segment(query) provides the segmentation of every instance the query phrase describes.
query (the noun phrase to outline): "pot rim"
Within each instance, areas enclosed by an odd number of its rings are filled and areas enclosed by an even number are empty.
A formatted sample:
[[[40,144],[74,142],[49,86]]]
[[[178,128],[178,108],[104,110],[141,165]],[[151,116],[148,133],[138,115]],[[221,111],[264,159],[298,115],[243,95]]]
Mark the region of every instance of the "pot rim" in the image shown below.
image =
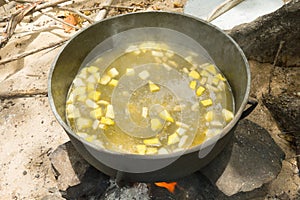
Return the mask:
[[[244,53],[235,40],[222,30],[216,26],[199,18],[193,16],[188,14],[171,12],[169,11],[144,11],[140,12],[123,14],[107,18],[93,24],[81,30],[70,38],[67,42],[61,49],[55,58],[51,65],[48,78],[48,100],[52,111],[55,117],[59,123],[64,129],[68,134],[70,134],[86,146],[88,146],[92,148],[100,151],[104,153],[114,155],[125,156],[129,158],[138,159],[142,159],[146,160],[151,159],[168,159],[178,157],[182,155],[193,153],[197,151],[200,151],[212,145],[222,138],[232,129],[236,126],[247,104],[250,92],[250,88],[251,78],[250,69],[248,61]],[[119,152],[110,151],[87,141],[73,132],[71,128],[64,122],[58,113],[56,108],[54,102],[52,95],[52,79],[56,64],[61,54],[68,45],[80,34],[86,31],[87,29],[105,21],[113,20],[119,18],[129,15],[139,15],[150,14],[148,13],[154,14],[161,13],[169,15],[179,15],[188,18],[190,18],[213,28],[222,33],[232,42],[239,52],[242,57],[245,64],[247,77],[247,84],[244,97],[242,102],[233,119],[225,126],[220,134],[213,137],[199,145],[176,152],[171,153],[167,154],[153,155],[147,155],[131,154]]]

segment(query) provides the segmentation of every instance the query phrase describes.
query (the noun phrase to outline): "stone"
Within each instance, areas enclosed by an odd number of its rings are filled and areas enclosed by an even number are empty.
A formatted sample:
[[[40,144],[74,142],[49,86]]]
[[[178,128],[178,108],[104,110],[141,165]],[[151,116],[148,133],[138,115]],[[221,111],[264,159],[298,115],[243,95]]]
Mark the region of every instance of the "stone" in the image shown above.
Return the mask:
[[[70,141],[61,145],[49,156],[58,184],[58,188],[61,190],[66,190],[69,186],[73,186],[79,184],[81,179],[82,179],[88,167],[90,166],[75,149],[71,143]]]
[[[276,58],[277,62],[280,66],[300,66],[300,44],[299,46],[300,39],[300,20],[293,20],[300,18],[300,1],[291,1],[274,12],[260,17],[253,22],[239,25],[230,30],[229,34],[240,46],[246,55],[248,59],[253,59],[262,62],[266,62],[273,63]],[[277,52],[280,46],[282,42],[282,48],[281,48],[277,58],[276,57]]]
[[[241,192],[249,192],[261,187],[276,178],[281,171],[282,161],[285,157],[284,152],[277,145],[266,130],[250,120],[241,120],[236,128],[234,137],[231,143],[221,152],[219,156],[215,159],[207,166],[200,171],[213,183],[218,187],[218,189],[228,196],[231,196]]]

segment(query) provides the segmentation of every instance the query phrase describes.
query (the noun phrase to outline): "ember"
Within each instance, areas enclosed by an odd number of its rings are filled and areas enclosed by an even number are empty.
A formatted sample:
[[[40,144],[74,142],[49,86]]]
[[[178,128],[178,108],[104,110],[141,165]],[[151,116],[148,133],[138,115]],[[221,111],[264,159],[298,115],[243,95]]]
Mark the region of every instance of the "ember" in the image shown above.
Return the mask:
[[[158,182],[154,183],[155,185],[161,187],[166,188],[169,192],[174,193],[175,189],[175,187],[177,184],[177,182],[169,182],[171,183],[163,182]]]

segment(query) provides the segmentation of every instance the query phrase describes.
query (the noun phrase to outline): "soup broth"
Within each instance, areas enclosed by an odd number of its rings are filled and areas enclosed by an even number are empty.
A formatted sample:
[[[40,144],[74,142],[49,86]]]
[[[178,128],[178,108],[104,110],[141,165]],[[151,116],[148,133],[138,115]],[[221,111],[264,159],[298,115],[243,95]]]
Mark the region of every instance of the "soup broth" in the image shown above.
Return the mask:
[[[67,122],[74,132],[88,141],[109,150],[119,152],[134,154],[166,154],[186,149],[199,144],[221,133],[222,129],[234,118],[234,101],[229,84],[224,76],[213,62],[202,59],[200,55],[192,51],[188,52],[187,56],[183,56],[165,43],[147,42],[142,42],[128,46],[123,52],[106,51],[91,62],[82,67],[76,76],[69,90],[66,105],[66,112]]]

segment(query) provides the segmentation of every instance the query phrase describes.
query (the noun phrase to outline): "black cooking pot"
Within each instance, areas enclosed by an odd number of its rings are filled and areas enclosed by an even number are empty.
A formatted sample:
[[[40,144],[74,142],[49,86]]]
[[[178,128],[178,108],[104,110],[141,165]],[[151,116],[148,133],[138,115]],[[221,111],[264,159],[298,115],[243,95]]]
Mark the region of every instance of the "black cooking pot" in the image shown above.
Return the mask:
[[[141,12],[113,17],[94,24],[74,36],[63,48],[55,60],[51,68],[48,85],[48,92],[50,104],[56,118],[69,136],[71,141],[79,153],[92,165],[106,174],[129,181],[170,181],[191,174],[207,164],[222,150],[231,139],[235,128],[240,118],[249,114],[254,108],[256,104],[248,100],[250,85],[250,72],[248,62],[242,51],[232,38],[216,27],[206,22],[196,18],[178,13],[158,12]],[[193,39],[203,47],[226,77],[231,86],[235,102],[235,117],[223,130],[219,136],[187,150],[183,152],[179,152],[163,155],[139,155],[127,154],[109,151],[86,141],[74,133],[66,123],[65,108],[67,94],[70,86],[79,69],[89,53],[99,44],[109,37],[122,32],[133,29],[145,27],[158,27],[173,30],[181,33]],[[252,105],[246,110],[244,110],[249,101]]]

